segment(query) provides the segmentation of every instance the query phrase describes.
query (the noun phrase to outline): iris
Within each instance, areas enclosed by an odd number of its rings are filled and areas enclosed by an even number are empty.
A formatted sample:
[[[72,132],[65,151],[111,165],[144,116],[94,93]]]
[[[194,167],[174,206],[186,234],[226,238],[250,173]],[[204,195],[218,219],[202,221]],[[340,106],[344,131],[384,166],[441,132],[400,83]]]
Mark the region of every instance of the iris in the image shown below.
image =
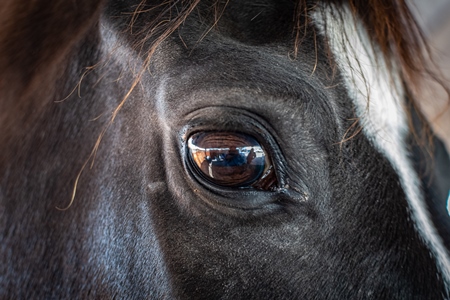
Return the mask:
[[[250,187],[269,173],[272,168],[266,152],[257,140],[253,137],[247,134],[232,132],[220,132],[213,131],[209,132],[199,132],[192,135],[188,138],[189,159],[195,170],[201,177],[217,185],[225,187]]]

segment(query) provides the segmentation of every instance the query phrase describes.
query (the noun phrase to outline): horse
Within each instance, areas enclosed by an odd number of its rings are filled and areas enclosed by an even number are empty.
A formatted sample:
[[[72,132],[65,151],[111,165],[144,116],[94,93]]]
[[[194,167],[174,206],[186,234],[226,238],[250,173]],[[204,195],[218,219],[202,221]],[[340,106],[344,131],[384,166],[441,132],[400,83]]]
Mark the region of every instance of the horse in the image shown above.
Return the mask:
[[[426,75],[441,80],[427,68],[426,42],[405,0],[268,0],[246,1],[198,0],[20,1],[5,0],[0,11],[0,93],[1,97],[0,212],[0,299],[414,299],[449,299],[450,275],[450,221],[445,208],[450,184],[450,160],[444,147],[417,109],[420,84]]]

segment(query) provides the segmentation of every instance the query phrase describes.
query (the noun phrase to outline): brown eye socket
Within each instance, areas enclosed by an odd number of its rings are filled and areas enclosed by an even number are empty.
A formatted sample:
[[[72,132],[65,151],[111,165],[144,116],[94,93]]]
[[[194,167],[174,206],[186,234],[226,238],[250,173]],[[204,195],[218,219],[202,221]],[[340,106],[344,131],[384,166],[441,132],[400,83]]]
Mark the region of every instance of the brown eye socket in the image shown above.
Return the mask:
[[[253,187],[261,189],[266,189],[273,185],[276,181],[272,167],[266,153],[260,144],[252,137],[245,134],[230,132],[201,132],[192,135],[188,140],[189,155],[190,159],[198,173],[204,178],[211,182],[221,186],[230,187]]]

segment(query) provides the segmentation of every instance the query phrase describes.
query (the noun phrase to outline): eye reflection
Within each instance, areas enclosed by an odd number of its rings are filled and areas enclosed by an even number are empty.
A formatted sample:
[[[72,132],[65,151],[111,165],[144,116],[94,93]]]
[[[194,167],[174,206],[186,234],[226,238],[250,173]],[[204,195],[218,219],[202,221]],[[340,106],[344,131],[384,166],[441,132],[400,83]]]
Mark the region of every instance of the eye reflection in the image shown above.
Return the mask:
[[[188,139],[189,156],[195,167],[199,172],[202,177],[218,185],[230,187],[247,187],[252,185],[259,179],[265,178],[271,171],[271,167],[266,154],[264,150],[261,146],[254,138],[249,135],[231,132],[201,132],[193,135]]]

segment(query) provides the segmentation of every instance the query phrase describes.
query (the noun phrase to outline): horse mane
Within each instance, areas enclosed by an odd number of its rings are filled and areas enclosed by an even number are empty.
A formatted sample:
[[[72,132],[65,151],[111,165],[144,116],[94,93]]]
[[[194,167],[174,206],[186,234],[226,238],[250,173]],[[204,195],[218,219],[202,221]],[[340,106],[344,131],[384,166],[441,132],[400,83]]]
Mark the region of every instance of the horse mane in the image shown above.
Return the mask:
[[[400,77],[405,84],[405,92],[408,98],[406,112],[410,129],[416,143],[425,149],[432,158],[433,146],[432,142],[433,134],[430,126],[420,108],[421,90],[424,86],[425,79],[430,79],[440,85],[445,91],[449,98],[450,90],[434,62],[431,50],[424,33],[414,17],[409,4],[404,0],[331,0],[327,2],[340,5],[347,4],[354,16],[358,18],[366,29],[371,40],[371,46],[384,57],[387,66],[391,72],[395,72],[395,68],[400,71]],[[413,121],[413,114],[418,117],[422,128],[417,129]]]
[[[419,83],[423,72],[427,70],[427,60],[425,54],[430,51],[423,33],[413,16],[409,7],[405,0],[397,0],[393,1],[385,0],[367,0],[363,1],[359,0],[332,0],[331,2],[342,5],[343,3],[347,2],[353,14],[361,20],[368,32],[373,46],[378,48],[385,58],[390,69],[392,61],[397,61],[401,67],[403,75],[408,81],[415,84]]]

